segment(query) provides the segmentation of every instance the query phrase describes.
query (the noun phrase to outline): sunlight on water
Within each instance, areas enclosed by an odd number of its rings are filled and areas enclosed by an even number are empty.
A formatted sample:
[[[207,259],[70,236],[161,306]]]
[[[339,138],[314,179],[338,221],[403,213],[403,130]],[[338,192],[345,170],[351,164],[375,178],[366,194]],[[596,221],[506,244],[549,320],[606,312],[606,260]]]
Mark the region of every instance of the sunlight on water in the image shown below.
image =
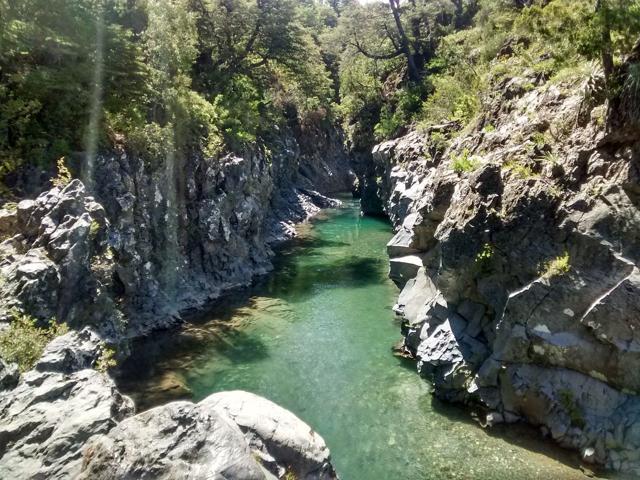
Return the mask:
[[[392,234],[387,224],[379,220],[359,217],[357,203],[349,201],[346,208],[331,212],[326,219],[304,229],[302,238],[281,253],[275,272],[246,293],[228,298],[203,318],[178,331],[159,335],[133,348],[137,353],[125,367],[128,376],[120,381],[124,390],[133,395],[141,409],[178,398],[201,399],[214,392],[235,389],[248,390],[269,398],[296,413],[321,434],[330,446],[335,465],[343,480],[434,480],[453,479],[486,480],[585,479],[577,468],[576,457],[540,440],[534,429],[518,427],[485,431],[472,422],[468,412],[433,400],[429,385],[416,374],[414,364],[401,361],[391,354],[391,347],[399,338],[399,325],[391,310],[398,291],[386,276],[388,264],[384,246]]]

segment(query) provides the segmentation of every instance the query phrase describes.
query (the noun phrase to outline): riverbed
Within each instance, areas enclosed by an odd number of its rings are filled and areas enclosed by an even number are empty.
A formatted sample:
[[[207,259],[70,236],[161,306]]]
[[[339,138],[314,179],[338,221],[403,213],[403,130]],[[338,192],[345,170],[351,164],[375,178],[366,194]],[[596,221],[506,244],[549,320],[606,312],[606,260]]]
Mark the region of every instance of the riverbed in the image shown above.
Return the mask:
[[[124,366],[119,386],[134,399],[141,410],[180,398],[201,399],[216,391],[243,389],[263,396],[296,413],[323,436],[332,452],[334,465],[343,480],[413,480],[472,479],[476,480],[585,479],[575,455],[541,439],[536,430],[521,425],[483,430],[460,408],[438,402],[432,397],[428,383],[416,374],[414,363],[394,357],[391,348],[400,338],[400,327],[391,309],[399,291],[387,277],[388,263],[385,246],[392,234],[387,221],[360,216],[357,202],[348,200],[341,209],[328,210],[313,221],[300,227],[300,236],[278,252],[274,273],[259,280],[254,287],[227,297],[177,331],[161,333],[135,345],[134,354]]]

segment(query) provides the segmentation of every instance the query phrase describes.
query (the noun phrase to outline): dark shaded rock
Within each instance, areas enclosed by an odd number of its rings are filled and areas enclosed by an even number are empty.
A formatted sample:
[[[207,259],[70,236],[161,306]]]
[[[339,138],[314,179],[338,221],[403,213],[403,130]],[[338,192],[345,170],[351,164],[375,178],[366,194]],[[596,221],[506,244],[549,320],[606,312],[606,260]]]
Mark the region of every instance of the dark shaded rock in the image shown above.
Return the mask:
[[[20,378],[20,374],[19,369],[17,364],[13,363],[8,363],[0,358],[0,391],[5,390],[10,390],[14,388],[18,383]]]

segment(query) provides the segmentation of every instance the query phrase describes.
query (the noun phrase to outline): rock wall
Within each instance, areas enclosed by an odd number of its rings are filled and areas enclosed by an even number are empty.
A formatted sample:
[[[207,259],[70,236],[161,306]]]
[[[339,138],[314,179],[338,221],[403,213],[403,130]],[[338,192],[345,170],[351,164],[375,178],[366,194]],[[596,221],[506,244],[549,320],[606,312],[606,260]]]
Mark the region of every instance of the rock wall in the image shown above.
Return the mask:
[[[152,160],[117,147],[96,157],[91,178],[54,188],[35,199],[20,202],[15,210],[3,209],[0,218],[0,233],[4,240],[0,257],[0,308],[6,319],[11,308],[17,308],[43,320],[55,318],[76,328],[93,324],[104,337],[113,341],[171,325],[179,320],[180,312],[202,306],[228,289],[249,283],[254,275],[267,272],[271,268],[272,244],[294,236],[294,224],[304,220],[321,208],[336,205],[326,194],[351,190],[353,180],[340,132],[331,126],[316,125],[273,133],[267,144],[258,144],[248,150],[209,158],[196,151],[182,157],[175,152],[168,152]]]
[[[640,336],[640,247],[640,128],[620,111],[625,99],[613,100],[607,113],[605,105],[589,105],[582,86],[574,84],[553,84],[534,74],[528,78],[512,78],[497,83],[477,124],[461,133],[443,150],[442,137],[454,125],[445,125],[380,144],[373,149],[378,195],[397,232],[389,244],[390,274],[402,290],[395,310],[403,317],[404,353],[416,358],[419,371],[434,381],[436,396],[485,408],[487,424],[525,420],[538,426],[561,445],[579,450],[585,460],[640,474]]]

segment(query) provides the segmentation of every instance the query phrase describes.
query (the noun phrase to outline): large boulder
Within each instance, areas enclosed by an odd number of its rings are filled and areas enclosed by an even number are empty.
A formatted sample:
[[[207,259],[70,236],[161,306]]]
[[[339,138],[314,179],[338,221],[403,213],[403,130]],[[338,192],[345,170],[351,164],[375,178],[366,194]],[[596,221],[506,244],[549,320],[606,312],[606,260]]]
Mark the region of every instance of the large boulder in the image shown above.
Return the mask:
[[[201,406],[211,408],[226,415],[239,426],[244,433],[251,448],[274,473],[281,476],[286,472],[292,473],[296,478],[305,479],[331,480],[338,478],[330,462],[330,452],[321,436],[291,412],[266,399],[251,393],[242,391],[231,391],[213,394],[200,402]]]
[[[133,401],[119,393],[113,381],[107,375],[90,369],[100,358],[102,344],[98,336],[91,330],[86,329],[81,332],[70,332],[53,340],[46,348],[35,369],[25,373],[16,387],[0,396],[0,478],[36,479],[41,478],[75,478],[82,464],[82,451],[87,440],[94,435],[107,432],[125,417],[133,413]]]
[[[121,478],[154,479],[170,479],[187,478],[195,480],[215,479],[242,480],[261,480],[269,478],[254,457],[238,427],[227,418],[210,409],[188,402],[174,402],[167,405],[150,410],[125,420],[107,434],[94,437],[85,448],[82,469],[77,479],[95,480]]]
[[[261,397],[245,392],[235,391],[214,394],[197,404],[185,401],[173,402],[136,415],[123,421],[109,432],[92,438],[85,447],[81,479],[145,478],[164,479],[183,478],[198,479],[221,478],[232,480],[249,480],[287,478],[291,475],[302,480],[332,480],[338,478],[330,462],[330,453],[322,438],[307,425],[290,412]]]

